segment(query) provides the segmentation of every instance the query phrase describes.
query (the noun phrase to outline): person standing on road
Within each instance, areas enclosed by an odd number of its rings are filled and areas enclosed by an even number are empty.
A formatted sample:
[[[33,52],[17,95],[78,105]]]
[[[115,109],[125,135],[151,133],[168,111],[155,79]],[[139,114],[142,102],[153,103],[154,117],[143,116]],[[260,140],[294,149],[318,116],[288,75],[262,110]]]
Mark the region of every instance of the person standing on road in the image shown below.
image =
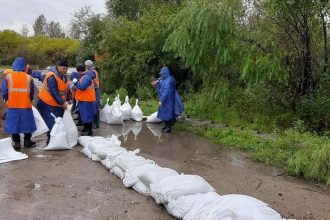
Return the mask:
[[[75,98],[75,94],[74,83],[72,82],[75,78],[79,81],[83,75],[85,73],[86,69],[84,65],[77,65],[76,70],[78,71],[76,72],[72,72],[70,76],[70,81],[68,88],[69,93],[71,96],[72,104],[71,113],[76,112],[77,108],[77,103]],[[80,120],[79,121],[80,123]]]
[[[67,83],[66,75],[68,68],[68,64],[66,60],[60,60],[55,68],[51,68],[45,76],[42,86],[39,93],[39,98],[38,102],[37,107],[41,115],[50,130],[47,134],[48,139],[46,140],[48,145],[50,138],[50,132],[54,125],[55,121],[51,113],[58,117],[63,117],[64,111],[67,107],[66,101]]]
[[[95,72],[91,70],[89,70],[85,72],[85,73],[79,81],[77,80],[79,79],[73,79],[74,87],[76,91],[75,93],[75,97],[78,102],[79,116],[81,120],[84,125],[84,127],[81,134],[83,136],[93,136],[92,126],[94,115],[94,102],[96,101],[95,90],[94,86]]]
[[[172,131],[171,127],[173,126],[175,119],[175,80],[170,74],[168,67],[163,67],[160,72],[162,82],[159,84],[158,89],[159,102],[158,103],[158,113],[157,117],[165,122],[165,126],[162,130],[163,133],[169,133]]]
[[[97,70],[96,72],[93,62],[90,60],[86,60],[85,63],[86,70],[90,70],[94,72],[95,74],[94,84],[95,90],[96,99],[94,103],[94,110],[93,127],[94,129],[99,128],[100,114],[99,110],[100,104],[100,89],[99,74]]]
[[[34,119],[32,108],[32,103],[34,96],[34,84],[31,76],[25,73],[24,71],[26,67],[25,59],[21,57],[17,57],[14,61],[12,65],[12,70],[5,75],[2,79],[1,90],[2,88],[2,96],[5,101],[7,106],[6,117],[5,121],[4,128],[5,133],[12,134],[12,138],[14,142],[14,149],[18,151],[21,149],[20,137],[20,133],[24,133],[24,147],[35,147],[35,142],[31,141],[31,133],[36,130],[36,125]]]

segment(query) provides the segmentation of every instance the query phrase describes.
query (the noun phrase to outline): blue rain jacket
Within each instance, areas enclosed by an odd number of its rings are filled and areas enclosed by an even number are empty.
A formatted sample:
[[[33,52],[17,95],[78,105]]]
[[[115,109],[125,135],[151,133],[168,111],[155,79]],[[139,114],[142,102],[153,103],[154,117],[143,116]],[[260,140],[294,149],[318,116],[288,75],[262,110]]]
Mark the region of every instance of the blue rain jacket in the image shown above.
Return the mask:
[[[94,103],[96,102],[92,102],[78,101],[78,105],[77,106],[79,110],[79,116],[82,122],[85,123],[89,123],[93,122],[94,112],[95,112],[94,107]],[[87,71],[82,77],[81,82],[79,81],[76,83],[75,84],[76,89],[79,89],[84,90],[88,88],[91,85],[92,81],[95,77],[96,76],[94,72],[94,71],[89,70],[91,71]]]
[[[31,133],[36,130],[36,125],[34,119],[32,108],[23,109],[19,109],[9,108],[6,111],[6,119],[4,125],[4,129],[5,133],[9,134],[30,133]],[[19,71],[23,72],[26,66],[24,58],[19,57],[17,58],[16,58],[12,65],[13,70],[15,71]],[[8,89],[6,81],[6,77],[4,77],[3,76],[1,85],[2,95],[3,99],[6,100],[8,99]],[[34,95],[34,86],[33,81],[31,81],[30,88],[30,99],[32,102]]]
[[[167,67],[163,67],[160,73],[162,78],[162,82],[160,84],[158,92],[159,94],[159,101],[162,102],[162,107],[161,105],[158,109],[158,113],[157,117],[162,120],[166,121],[173,120],[175,117],[175,82],[174,78],[170,75],[169,69]]]
[[[37,70],[33,72],[32,75],[33,78],[37,78],[39,81],[43,82],[44,78],[44,76],[43,76],[41,71],[39,70]]]
[[[180,96],[177,90],[175,90],[175,116],[180,116],[184,111],[184,106]],[[161,78],[156,85],[155,89],[159,97],[159,92],[161,85],[161,84],[163,80]]]

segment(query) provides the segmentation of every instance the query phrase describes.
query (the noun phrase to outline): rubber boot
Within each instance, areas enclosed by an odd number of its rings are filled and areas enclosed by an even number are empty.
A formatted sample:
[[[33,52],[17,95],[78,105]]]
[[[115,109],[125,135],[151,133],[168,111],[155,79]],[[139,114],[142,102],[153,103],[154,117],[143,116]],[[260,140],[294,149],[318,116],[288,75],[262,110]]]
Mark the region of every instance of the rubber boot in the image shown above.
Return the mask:
[[[14,142],[14,146],[13,146],[16,151],[22,150],[21,149],[21,147],[20,142]]]

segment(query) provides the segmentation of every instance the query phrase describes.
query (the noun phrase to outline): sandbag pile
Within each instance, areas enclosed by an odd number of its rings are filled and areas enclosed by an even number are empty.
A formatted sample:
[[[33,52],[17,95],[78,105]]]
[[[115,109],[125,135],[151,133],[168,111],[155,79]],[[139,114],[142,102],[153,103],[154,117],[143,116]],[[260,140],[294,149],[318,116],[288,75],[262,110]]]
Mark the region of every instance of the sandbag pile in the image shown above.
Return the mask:
[[[117,95],[114,101],[110,107],[109,103],[109,99],[107,99],[107,103],[106,104],[101,111],[100,116],[100,120],[109,124],[123,124],[123,122],[132,119],[139,122],[143,120],[143,115],[142,111],[138,105],[138,101],[136,98],[136,104],[132,110],[132,108],[129,102],[129,97],[127,96],[125,97],[125,101],[123,105],[121,105],[121,103],[119,95]]]
[[[125,187],[131,187],[137,192],[147,196],[151,196],[157,204],[163,204],[168,212],[175,217],[179,219],[190,220],[216,220],[220,219],[231,220],[281,220],[281,216],[264,202],[249,196],[232,194],[220,196],[208,182],[200,176],[192,175],[180,174],[175,170],[158,166],[155,162],[138,155],[141,150],[128,151],[124,148],[120,146],[122,144],[114,134],[111,138],[97,137],[87,137],[85,136],[79,137],[79,144],[83,146],[82,152],[87,156],[95,161],[99,161],[112,173],[117,176],[122,180]]]

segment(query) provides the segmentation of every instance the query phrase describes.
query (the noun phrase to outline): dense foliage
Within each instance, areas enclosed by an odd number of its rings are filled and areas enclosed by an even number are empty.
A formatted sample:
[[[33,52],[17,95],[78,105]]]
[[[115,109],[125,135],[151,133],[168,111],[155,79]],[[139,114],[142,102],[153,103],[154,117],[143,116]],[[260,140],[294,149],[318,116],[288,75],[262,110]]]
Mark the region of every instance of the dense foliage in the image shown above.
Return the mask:
[[[55,64],[60,58],[67,58],[72,65],[76,64],[75,63],[76,50],[77,50],[79,43],[75,40],[70,39],[66,38],[51,38],[44,36],[27,37],[23,37],[16,32],[4,30],[5,31],[0,31],[0,65],[11,65],[15,57],[20,56],[25,57],[28,63],[34,65],[38,65],[42,67]]]

